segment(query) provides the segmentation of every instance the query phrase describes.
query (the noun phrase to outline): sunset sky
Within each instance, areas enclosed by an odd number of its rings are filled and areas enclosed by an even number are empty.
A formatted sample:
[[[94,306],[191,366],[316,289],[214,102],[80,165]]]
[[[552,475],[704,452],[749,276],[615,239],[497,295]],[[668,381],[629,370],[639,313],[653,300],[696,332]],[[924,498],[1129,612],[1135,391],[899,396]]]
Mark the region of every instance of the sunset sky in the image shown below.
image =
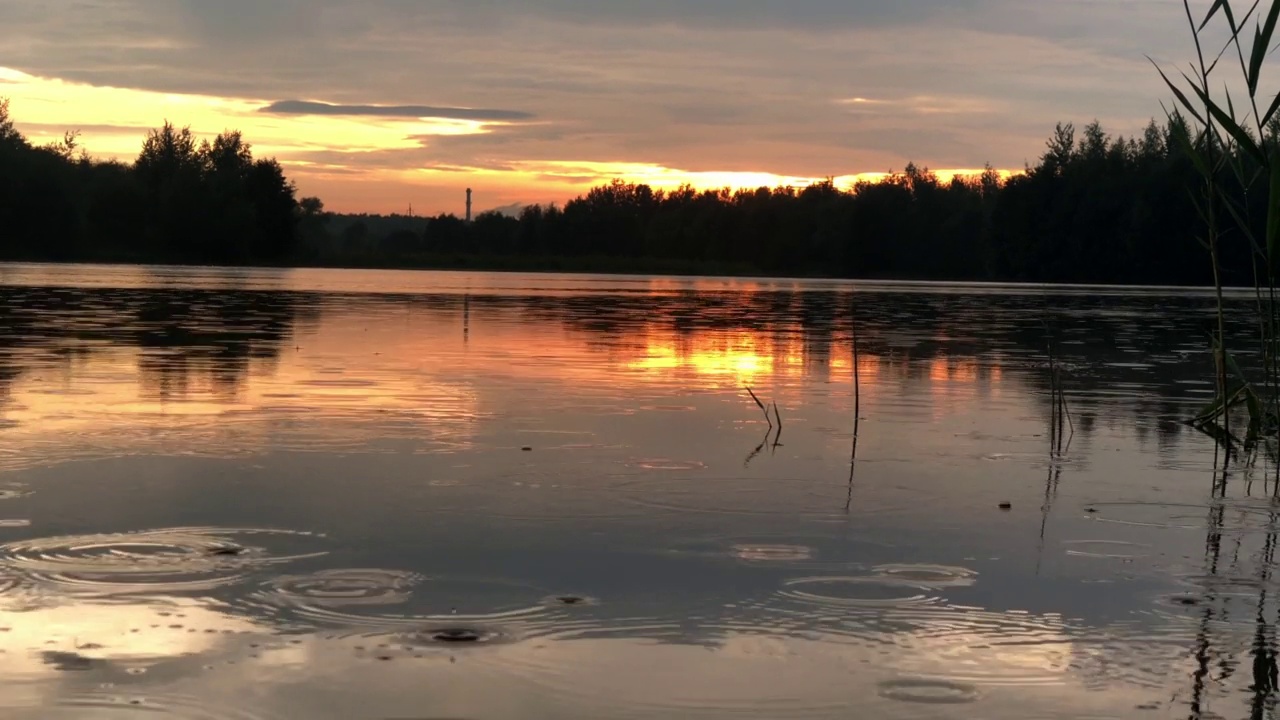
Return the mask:
[[[0,97],[10,97],[18,128],[39,144],[80,128],[84,146],[97,157],[135,157],[146,131],[169,119],[202,135],[240,128],[259,154],[278,156],[305,195],[320,195],[332,211],[461,212],[464,187],[475,187],[478,210],[535,202],[561,201],[617,176],[665,187],[688,181],[703,187],[772,185],[901,169],[909,160],[942,171],[995,167],[1017,169],[1040,154],[1055,122],[1100,120],[1112,133],[1133,134],[1160,110],[1167,91],[1144,55],[1166,64],[1186,60],[1191,50],[1179,0],[634,0],[4,0],[0,9]]]

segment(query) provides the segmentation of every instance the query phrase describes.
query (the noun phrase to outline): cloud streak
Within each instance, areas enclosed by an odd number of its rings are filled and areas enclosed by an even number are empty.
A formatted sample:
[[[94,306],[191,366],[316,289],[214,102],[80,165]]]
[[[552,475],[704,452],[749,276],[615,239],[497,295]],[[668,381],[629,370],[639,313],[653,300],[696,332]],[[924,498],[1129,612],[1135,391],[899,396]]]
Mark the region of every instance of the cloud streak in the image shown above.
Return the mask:
[[[500,122],[530,120],[536,117],[530,113],[512,110],[424,106],[420,105],[345,105],[311,101],[284,100],[272,103],[259,110],[264,113],[288,115],[316,115],[360,117],[471,120],[475,121]]]
[[[1189,54],[1180,4],[1166,0],[896,0],[636,0],[627,3],[574,0],[5,0],[0,3],[0,41],[6,65],[39,78],[122,92],[35,91],[0,72],[0,94],[15,95],[14,115],[56,138],[55,127],[157,125],[166,118],[208,133],[235,126],[263,151],[325,166],[299,166],[299,184],[337,208],[379,210],[450,203],[468,183],[513,201],[563,200],[571,178],[595,177],[591,170],[558,176],[545,163],[598,163],[621,168],[680,168],[689,173],[754,173],[801,178],[853,175],[903,167],[909,161],[936,167],[1019,167],[1039,154],[1055,122],[1100,120],[1110,132],[1133,134],[1161,110],[1167,92],[1144,55],[1169,65]],[[136,153],[139,137],[113,138],[111,149]],[[318,180],[321,172],[351,180],[342,186]],[[105,152],[95,133],[85,133],[90,151]]]

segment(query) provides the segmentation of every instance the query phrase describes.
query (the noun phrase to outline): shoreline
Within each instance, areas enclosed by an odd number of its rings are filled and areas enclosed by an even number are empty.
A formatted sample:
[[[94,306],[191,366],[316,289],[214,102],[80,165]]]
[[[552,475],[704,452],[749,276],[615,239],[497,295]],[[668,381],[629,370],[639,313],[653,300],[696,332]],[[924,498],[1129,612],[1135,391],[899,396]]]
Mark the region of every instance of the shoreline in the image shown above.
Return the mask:
[[[420,258],[420,262],[380,262],[371,259],[361,262],[356,259],[278,263],[223,264],[166,260],[146,260],[110,258],[62,260],[48,259],[0,259],[0,269],[7,265],[137,267],[243,270],[324,270],[429,272],[457,272],[634,277],[640,276],[737,280],[820,282],[876,285],[941,286],[988,288],[1129,289],[1152,291],[1213,292],[1212,285],[1185,285],[1118,283],[1053,282],[999,279],[892,277],[844,277],[835,275],[803,274],[770,275],[749,267],[728,267],[713,263],[694,263],[678,261],[624,260],[608,257],[590,259],[530,257],[495,258],[482,256],[451,256],[448,261]],[[1231,294],[1254,292],[1254,288],[1227,286],[1222,289]]]

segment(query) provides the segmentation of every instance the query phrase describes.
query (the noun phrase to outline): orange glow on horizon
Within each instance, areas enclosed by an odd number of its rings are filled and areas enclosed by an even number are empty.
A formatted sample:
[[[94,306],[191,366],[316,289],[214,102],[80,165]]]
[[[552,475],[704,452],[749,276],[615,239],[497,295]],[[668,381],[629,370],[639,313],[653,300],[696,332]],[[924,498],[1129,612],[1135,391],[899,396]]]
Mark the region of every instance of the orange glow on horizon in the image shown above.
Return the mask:
[[[280,115],[261,112],[269,100],[168,93],[87,84],[37,76],[0,65],[0,96],[10,98],[16,126],[36,145],[59,142],[65,131],[88,126],[80,141],[84,149],[95,157],[128,161],[136,157],[146,133],[168,119],[206,139],[228,128],[241,130],[258,155],[277,157],[297,183],[301,194],[321,196],[330,210],[341,212],[401,212],[411,204],[427,214],[457,211],[457,197],[464,187],[474,186],[491,207],[519,204],[563,202],[616,179],[669,191],[686,184],[700,190],[804,187],[830,179],[841,188],[889,177],[889,172],[867,172],[825,177],[788,175],[765,171],[690,169],[636,161],[576,159],[554,160],[508,160],[500,169],[454,164],[422,167],[421,151],[431,149],[432,138],[493,133],[520,123],[448,119],[327,115]],[[982,169],[934,169],[939,181],[980,174]],[[372,164],[366,159],[377,153],[380,159]],[[405,153],[398,167],[394,153]],[[1015,173],[1001,170],[1002,178]]]

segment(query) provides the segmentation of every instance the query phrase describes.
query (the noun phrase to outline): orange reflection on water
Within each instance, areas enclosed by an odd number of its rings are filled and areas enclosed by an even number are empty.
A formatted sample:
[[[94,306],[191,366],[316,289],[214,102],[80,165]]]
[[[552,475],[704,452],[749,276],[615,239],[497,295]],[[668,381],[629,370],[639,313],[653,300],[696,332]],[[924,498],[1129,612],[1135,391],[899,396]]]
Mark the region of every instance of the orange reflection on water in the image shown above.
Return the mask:
[[[938,356],[929,362],[929,377],[934,383],[960,384],[973,385],[979,380],[978,362],[971,358],[957,358],[945,356]]]
[[[0,406],[11,446],[28,449],[76,438],[90,438],[94,447],[151,448],[167,438],[173,448],[246,451],[297,437],[290,447],[351,447],[394,437],[457,449],[473,443],[489,418],[509,416],[524,399],[538,407],[537,394],[630,397],[657,389],[740,391],[744,385],[762,388],[782,405],[830,397],[843,414],[853,397],[854,341],[838,322],[820,321],[808,326],[789,312],[763,317],[747,293],[729,297],[715,290],[722,281],[697,281],[708,288],[708,297],[671,315],[623,305],[549,312],[548,306],[469,301],[391,304],[385,302],[327,303],[306,312],[279,310],[279,338],[260,331],[249,351],[234,332],[205,331],[192,337],[172,329],[165,335],[180,340],[164,347],[105,340],[82,352],[50,355],[37,346],[12,356],[20,371],[0,386],[8,400]],[[930,350],[892,343],[869,324],[859,330],[857,363],[863,408],[873,409],[909,395],[918,406],[932,403],[935,417],[972,411],[974,398],[989,398],[1006,377],[996,357],[929,355]],[[688,288],[675,281],[655,280],[651,291],[685,292]],[[50,348],[74,342],[44,327]],[[192,319],[180,314],[165,321],[180,329]]]
[[[619,357],[624,368],[648,373],[677,374],[683,378],[696,381],[700,376],[715,386],[729,379],[741,385],[765,377],[802,377],[806,371],[806,356],[801,341],[791,336],[776,338],[752,331],[711,332],[689,335],[680,334],[669,328],[654,327],[647,330],[645,341],[632,349],[633,357]]]
[[[729,337],[717,336],[698,336],[678,338],[671,334],[666,336],[650,337],[638,358],[624,361],[627,367],[634,370],[664,372],[689,369],[695,375],[722,376],[731,377],[742,383],[761,376],[773,374],[775,364],[769,344],[752,335],[742,334]]]

